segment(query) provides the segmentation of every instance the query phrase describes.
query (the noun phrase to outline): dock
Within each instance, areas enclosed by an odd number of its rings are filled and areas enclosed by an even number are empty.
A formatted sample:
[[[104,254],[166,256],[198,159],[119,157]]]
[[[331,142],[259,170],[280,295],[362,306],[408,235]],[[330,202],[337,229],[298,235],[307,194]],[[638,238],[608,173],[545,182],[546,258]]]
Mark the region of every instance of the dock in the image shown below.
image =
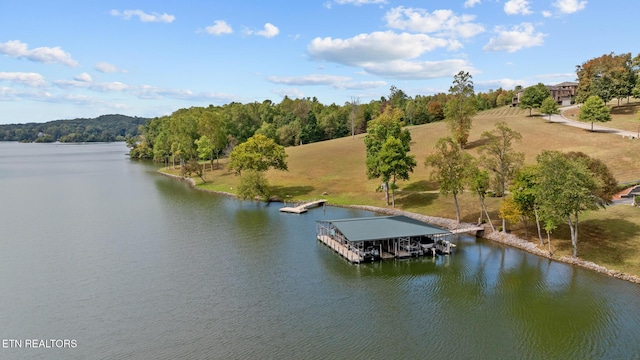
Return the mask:
[[[305,213],[311,208],[317,207],[326,203],[326,200],[322,199],[319,200],[317,200],[309,202],[304,203],[294,207],[283,207],[279,209],[281,213],[282,212],[298,214]]]
[[[356,253],[356,252],[348,249],[345,245],[341,244],[337,241],[332,239],[330,236],[324,235],[318,235],[317,238],[323,243],[344,257],[348,260],[353,263],[359,263],[364,261],[364,258]]]
[[[466,233],[471,233],[477,236],[483,236],[485,230],[484,226],[472,226],[470,227],[457,228],[449,231],[453,234]]]

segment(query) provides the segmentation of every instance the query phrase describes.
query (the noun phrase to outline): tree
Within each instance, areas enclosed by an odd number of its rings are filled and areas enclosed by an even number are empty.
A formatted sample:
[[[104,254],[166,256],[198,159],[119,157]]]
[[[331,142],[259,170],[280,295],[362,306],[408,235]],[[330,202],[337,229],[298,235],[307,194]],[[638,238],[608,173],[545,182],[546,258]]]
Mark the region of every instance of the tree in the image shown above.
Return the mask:
[[[593,191],[592,194],[597,205],[603,208],[607,205],[613,204],[612,203],[613,196],[617,193],[617,188],[618,182],[606,164],[600,159],[590,157],[590,156],[582,152],[570,152],[565,155],[573,161],[583,161],[594,177],[598,181],[600,186]]]
[[[409,173],[413,172],[413,169],[416,165],[415,156],[407,154],[406,147],[401,140],[393,137],[388,137],[384,143],[377,157],[379,163],[378,166],[384,182],[387,183],[391,182],[390,185],[392,197],[392,205],[395,209],[395,199],[396,179],[409,180]]]
[[[383,146],[388,138],[398,139],[402,143],[405,153],[410,150],[410,145],[411,136],[407,129],[402,129],[403,124],[402,119],[403,115],[403,111],[397,108],[387,106],[379,116],[369,122],[364,140],[366,148],[366,170],[368,179],[373,179],[382,177],[386,203],[389,206],[389,186],[388,182],[389,178],[384,178],[383,168],[381,167],[384,163],[380,161],[380,153]]]
[[[482,223],[483,211],[493,232],[495,229],[491,220],[485,204],[485,200],[486,194],[489,189],[490,181],[490,177],[488,171],[479,169],[477,166],[473,165],[470,169],[467,180],[470,188],[473,191],[478,195],[480,202],[481,208],[479,220],[479,223]]]
[[[243,200],[250,199],[268,199],[269,197],[268,183],[263,172],[252,170],[247,170],[242,174],[238,188],[238,197]]]
[[[256,134],[243,143],[236,146],[230,154],[228,166],[229,170],[234,170],[238,175],[244,170],[251,170],[259,172],[263,172],[271,168],[278,170],[288,170],[286,159],[287,155],[283,147],[277,144],[272,140],[261,134]]]
[[[617,55],[610,53],[589,60],[581,65],[576,66],[576,72],[579,83],[576,100],[581,103],[585,102],[589,96],[598,96],[607,104],[612,98],[618,98],[618,104],[620,99],[631,95],[636,83],[636,75],[633,68],[634,64],[634,60],[629,53]]]
[[[522,94],[520,98],[519,106],[524,109],[530,109],[530,117],[532,109],[537,109],[541,107],[543,100],[551,96],[550,90],[543,83],[538,83],[537,85],[531,86],[525,89]]]
[[[525,222],[525,230],[527,238],[528,236],[528,218],[535,217],[538,235],[541,245],[544,245],[541,232],[540,222],[537,209],[537,202],[535,190],[538,168],[534,165],[530,165],[520,169],[516,174],[510,186],[510,191],[513,200],[522,215],[522,218]]]
[[[472,77],[468,72],[460,71],[454,78],[453,84],[449,90],[451,98],[445,105],[445,118],[452,133],[452,137],[459,145],[461,149],[466,145],[472,124],[472,118],[477,112],[476,99],[474,93],[474,89]]]
[[[459,145],[450,137],[439,139],[435,146],[436,152],[425,159],[425,165],[432,167],[431,178],[439,183],[439,192],[444,195],[453,194],[456,213],[456,221],[460,224],[460,212],[457,199],[457,195],[464,191],[465,183],[468,178],[468,174],[473,165],[473,158],[470,154],[463,152]]]
[[[500,217],[510,223],[517,223],[523,215],[515,200],[510,196],[505,198],[501,205],[499,211]],[[506,223],[503,223],[503,231],[507,232],[505,227]]]
[[[196,145],[199,159],[203,160],[211,159],[211,171],[213,168],[213,159],[212,155],[213,151],[213,147],[210,140],[206,135],[202,135],[200,138],[195,140]],[[205,180],[205,166],[206,162],[203,162],[202,168],[203,180]]]
[[[545,222],[545,229],[552,229],[557,225],[554,219],[561,218],[567,221],[570,229],[573,252],[573,256],[577,257],[579,213],[586,211],[598,209],[598,205],[594,198],[593,194],[601,186],[588,168],[584,161],[572,159],[559,151],[545,151],[536,158],[539,169],[536,181],[536,197],[538,201],[541,215]]]
[[[559,106],[557,102],[550,96],[546,98],[545,98],[542,103],[539,110],[542,114],[546,114],[549,115],[549,121],[551,121],[551,115],[554,114],[558,114],[559,112]]]
[[[581,121],[586,122],[591,121],[591,130],[593,133],[593,124],[595,121],[600,122],[607,122],[611,120],[610,109],[599,96],[590,96],[580,108],[580,111],[577,118]]]
[[[480,162],[493,176],[493,185],[498,196],[504,196],[508,184],[513,178],[518,169],[521,167],[524,161],[524,153],[512,151],[513,142],[521,140],[521,134],[509,128],[505,122],[497,122],[494,130],[490,132],[484,132],[481,136],[481,140],[487,141],[480,149]],[[505,220],[503,217],[503,230],[505,230]]]

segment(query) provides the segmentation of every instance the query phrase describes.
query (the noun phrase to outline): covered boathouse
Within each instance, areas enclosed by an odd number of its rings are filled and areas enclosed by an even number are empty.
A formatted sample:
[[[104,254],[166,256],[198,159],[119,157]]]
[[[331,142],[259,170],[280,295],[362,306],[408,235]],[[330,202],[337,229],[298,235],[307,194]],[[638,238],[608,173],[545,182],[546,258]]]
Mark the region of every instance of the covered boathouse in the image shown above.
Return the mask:
[[[319,240],[353,263],[357,263],[385,259],[441,254],[449,254],[454,246],[450,241],[453,234],[449,231],[405,216],[380,216],[374,217],[330,220],[321,220],[317,221],[316,235]]]

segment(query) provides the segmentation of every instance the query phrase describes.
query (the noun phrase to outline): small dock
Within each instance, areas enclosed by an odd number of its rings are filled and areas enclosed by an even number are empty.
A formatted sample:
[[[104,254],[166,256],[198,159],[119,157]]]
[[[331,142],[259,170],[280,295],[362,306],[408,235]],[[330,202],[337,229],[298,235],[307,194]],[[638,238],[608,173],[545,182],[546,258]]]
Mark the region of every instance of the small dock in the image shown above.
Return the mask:
[[[317,207],[326,203],[326,200],[322,199],[314,201],[304,203],[294,207],[283,207],[279,209],[281,213],[282,212],[298,214],[304,213],[308,211],[308,209],[312,208]]]

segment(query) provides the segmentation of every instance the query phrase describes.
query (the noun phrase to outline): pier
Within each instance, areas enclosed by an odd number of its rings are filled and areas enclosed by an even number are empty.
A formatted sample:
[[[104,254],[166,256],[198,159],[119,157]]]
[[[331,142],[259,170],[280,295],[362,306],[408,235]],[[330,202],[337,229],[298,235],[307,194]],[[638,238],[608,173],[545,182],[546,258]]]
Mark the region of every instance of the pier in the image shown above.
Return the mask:
[[[387,259],[404,258],[441,254],[450,254],[455,246],[448,239],[453,235],[450,231],[403,216],[379,216],[381,217],[360,218],[317,221],[317,227],[316,231],[317,239],[332,249],[352,263],[357,263]]]
[[[312,208],[317,207],[326,203],[326,200],[322,199],[318,200],[304,203],[294,207],[283,207],[279,209],[281,213],[282,212],[298,214],[304,213],[308,211],[308,209]]]

